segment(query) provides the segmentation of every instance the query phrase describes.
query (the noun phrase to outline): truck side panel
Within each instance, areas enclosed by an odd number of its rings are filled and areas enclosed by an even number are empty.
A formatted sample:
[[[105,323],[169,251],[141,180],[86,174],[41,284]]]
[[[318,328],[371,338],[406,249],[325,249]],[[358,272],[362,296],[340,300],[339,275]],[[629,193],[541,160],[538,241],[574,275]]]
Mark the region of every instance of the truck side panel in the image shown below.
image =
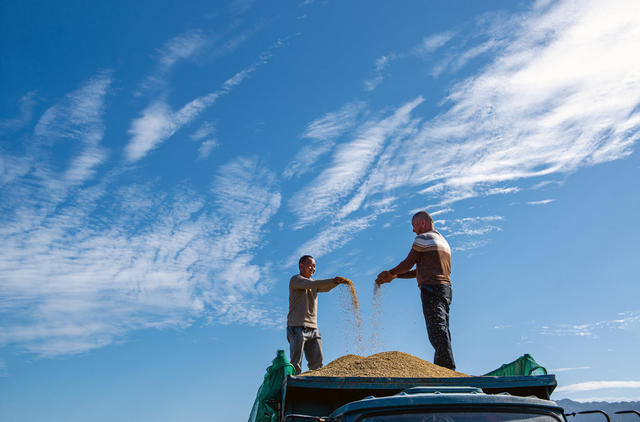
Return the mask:
[[[342,405],[371,396],[381,397],[393,395],[409,388],[420,386],[466,386],[482,388],[485,393],[494,394],[505,392],[519,396],[534,396],[548,400],[557,383],[554,375],[542,375],[540,376],[480,377],[431,378],[376,378],[354,377],[312,377],[288,376],[285,380],[283,388],[282,413],[283,417],[288,414],[303,414],[317,416],[326,416]]]

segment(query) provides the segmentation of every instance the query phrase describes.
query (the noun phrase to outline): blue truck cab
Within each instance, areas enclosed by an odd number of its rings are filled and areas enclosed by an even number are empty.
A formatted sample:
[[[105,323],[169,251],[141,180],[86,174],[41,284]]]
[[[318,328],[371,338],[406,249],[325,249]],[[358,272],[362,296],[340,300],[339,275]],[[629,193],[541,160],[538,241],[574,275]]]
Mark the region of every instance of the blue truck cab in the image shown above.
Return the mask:
[[[353,377],[313,377],[289,376],[284,381],[281,414],[281,422],[313,421],[322,422],[467,422],[475,421],[486,422],[566,422],[563,409],[548,398],[557,384],[554,375],[531,376],[440,378],[375,378]]]
[[[337,409],[329,416],[328,420],[338,422],[472,422],[507,422],[511,421],[530,422],[564,422],[563,410],[553,402],[532,397],[519,397],[504,393],[494,395],[483,393],[480,388],[472,387],[414,387],[389,397],[371,397],[347,404]]]

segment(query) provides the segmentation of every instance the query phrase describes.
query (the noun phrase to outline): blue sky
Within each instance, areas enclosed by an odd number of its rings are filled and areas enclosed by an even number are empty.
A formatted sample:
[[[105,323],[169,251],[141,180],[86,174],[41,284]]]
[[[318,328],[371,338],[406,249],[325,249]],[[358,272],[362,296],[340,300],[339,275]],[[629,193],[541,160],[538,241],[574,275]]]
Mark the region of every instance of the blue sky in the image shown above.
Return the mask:
[[[340,356],[398,350],[431,360],[415,280],[399,280],[385,286],[374,304],[373,279],[405,257],[413,238],[409,221],[413,211],[428,209],[453,248],[451,331],[458,370],[479,376],[527,352],[559,378],[554,399],[640,400],[640,373],[636,364],[640,326],[638,250],[640,99],[640,6],[636,1],[428,2],[238,1],[226,2],[63,2],[5,1],[0,6],[0,316],[0,417],[14,421],[112,421],[245,420],[268,363],[279,348],[288,349],[285,332],[289,280],[302,253],[316,256],[318,279],[341,275],[353,279],[362,305],[359,331],[343,287],[320,296],[319,313],[326,363]]]

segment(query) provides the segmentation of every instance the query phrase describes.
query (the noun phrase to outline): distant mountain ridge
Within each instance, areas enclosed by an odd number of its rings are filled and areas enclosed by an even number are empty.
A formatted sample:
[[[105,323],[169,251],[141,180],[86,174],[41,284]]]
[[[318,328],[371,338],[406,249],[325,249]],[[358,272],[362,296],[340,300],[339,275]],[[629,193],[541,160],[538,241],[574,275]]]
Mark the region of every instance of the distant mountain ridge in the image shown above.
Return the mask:
[[[556,403],[564,409],[566,413],[570,413],[591,410],[601,410],[608,414],[612,421],[629,422],[640,422],[640,418],[634,414],[629,414],[617,415],[614,413],[618,411],[631,410],[640,411],[640,401],[614,402],[578,402],[568,399],[556,400]],[[589,414],[585,415],[579,415],[567,418],[568,422],[600,422],[605,421],[604,415],[598,414]]]

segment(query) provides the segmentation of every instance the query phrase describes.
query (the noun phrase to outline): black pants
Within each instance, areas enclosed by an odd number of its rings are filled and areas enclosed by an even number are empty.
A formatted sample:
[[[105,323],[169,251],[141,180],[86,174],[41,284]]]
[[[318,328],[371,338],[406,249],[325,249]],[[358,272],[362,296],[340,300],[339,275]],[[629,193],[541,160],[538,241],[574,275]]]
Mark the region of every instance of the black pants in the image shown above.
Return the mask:
[[[449,328],[449,309],[452,299],[452,293],[451,286],[447,285],[435,285],[433,286],[421,286],[421,293],[422,307],[427,329],[428,337],[432,345],[435,350],[433,363],[451,369],[455,369],[455,364],[452,349],[451,340],[451,336]]]

